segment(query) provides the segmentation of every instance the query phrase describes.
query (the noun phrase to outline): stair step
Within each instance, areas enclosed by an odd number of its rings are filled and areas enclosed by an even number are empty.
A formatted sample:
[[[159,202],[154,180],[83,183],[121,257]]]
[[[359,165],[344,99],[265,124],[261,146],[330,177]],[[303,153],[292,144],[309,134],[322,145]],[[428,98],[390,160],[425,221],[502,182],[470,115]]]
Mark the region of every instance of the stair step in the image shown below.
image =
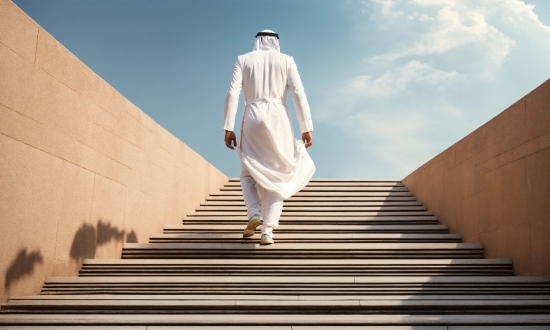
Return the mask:
[[[165,298],[161,300],[157,299],[80,299],[20,299],[10,300],[9,307],[11,311],[23,310],[46,311],[50,312],[71,310],[83,312],[108,312],[124,310],[135,312],[141,311],[188,312],[206,311],[210,313],[230,312],[235,313],[287,313],[292,312],[299,308],[304,313],[320,313],[349,312],[370,314],[387,313],[416,313],[428,310],[437,311],[441,313],[449,312],[473,312],[488,311],[500,313],[537,312],[550,312],[550,299],[547,294],[544,299],[500,299],[484,299],[478,296],[467,299],[405,299],[401,300],[381,299],[361,299],[349,297],[345,299],[334,299],[329,298],[310,300],[306,298],[284,299],[273,299],[267,296],[262,299],[199,299],[177,299]]]
[[[191,276],[180,278],[160,276],[156,277],[50,277],[45,280],[45,285],[64,284],[79,284],[110,285],[148,284],[175,285],[180,284],[207,285],[222,284],[263,285],[264,283],[279,284],[294,284],[308,286],[315,286],[321,284],[328,284],[332,285],[345,284],[353,286],[359,286],[388,287],[393,285],[398,287],[409,286],[423,287],[445,285],[466,287],[482,284],[507,287],[535,287],[544,288],[546,292],[539,292],[543,294],[550,294],[550,277],[546,276],[493,276],[487,277],[465,276],[449,276],[431,277],[427,276],[407,277],[399,276],[391,277],[383,276],[379,277],[371,276],[323,276],[301,277],[273,276],[268,277],[260,276]]]
[[[316,224],[315,226],[307,225],[298,225],[286,224],[281,226],[276,229],[277,235],[284,233],[352,233],[443,233],[447,233],[449,228],[445,225],[348,225],[344,224],[340,225],[336,225]],[[201,232],[222,233],[237,233],[241,234],[246,223],[246,217],[241,217],[242,219],[238,225],[226,224],[222,224],[218,223],[214,226],[210,224],[187,224],[181,225],[164,227],[164,233],[168,234],[173,233],[197,233]]]
[[[399,214],[395,212],[388,214],[384,212],[373,212],[368,214],[350,213],[340,213],[336,214],[336,212],[330,214],[322,213],[318,215],[314,215],[303,213],[291,214],[287,213],[282,215],[279,221],[280,224],[290,224],[294,223],[299,224],[307,222],[312,222],[316,223],[323,222],[331,222],[335,224],[342,224],[344,223],[365,225],[377,223],[382,224],[408,223],[415,224],[431,224],[435,225],[439,224],[437,217],[428,212],[416,212],[422,214]],[[199,212],[187,215],[183,220],[186,223],[198,220],[208,220],[214,222],[232,220],[237,220],[247,222],[246,213],[235,213]]]
[[[311,217],[304,216],[300,217],[281,217],[277,231],[283,230],[288,226],[294,225],[309,226],[311,230],[318,226],[371,226],[375,225],[394,226],[415,226],[438,225],[438,220],[428,217],[339,217],[335,218],[327,217]],[[214,230],[219,226],[232,225],[245,226],[249,219],[244,215],[238,216],[227,216],[223,217],[215,216],[188,216],[182,222],[184,226],[189,225],[208,225]]]
[[[69,295],[61,294],[53,295],[47,294],[22,297],[16,297],[8,299],[8,304],[17,304],[21,305],[27,302],[39,301],[46,302],[76,301],[77,302],[89,300],[104,301],[126,301],[130,300],[151,301],[160,301],[167,300],[174,301],[197,300],[208,300],[257,301],[261,300],[286,301],[318,301],[327,300],[331,301],[356,300],[388,301],[393,302],[404,300],[411,301],[431,301],[460,300],[464,301],[477,299],[492,300],[496,301],[501,300],[526,300],[530,299],[534,300],[543,301],[550,300],[550,294],[515,294],[509,295],[505,294],[491,295],[481,294],[451,295],[443,294],[431,295],[427,294],[417,295],[310,295],[293,295],[233,294],[229,295],[225,294],[176,294],[167,296],[163,295],[147,294],[121,295],[95,294]]]
[[[255,258],[267,258],[271,257],[288,258],[306,258],[310,257],[321,258],[415,258],[483,258],[483,245],[478,243],[298,243],[276,244],[265,246],[252,243],[244,242],[242,243],[125,243],[122,254],[123,258],[192,258],[203,257],[207,258],[218,257],[236,258],[240,257]]]
[[[421,205],[403,206],[340,206],[314,206],[310,207],[294,206],[283,206],[283,214],[290,212],[305,212],[310,213],[333,212],[400,212],[423,211],[427,211],[425,207]],[[223,212],[229,214],[236,212],[246,213],[246,206],[200,206],[196,208],[196,212]]]
[[[311,316],[311,314],[296,313],[280,314],[275,317],[270,314],[255,313],[244,316],[240,314],[209,314],[206,318],[203,313],[145,314],[140,313],[134,314],[119,313],[115,314],[84,314],[80,313],[62,314],[0,314],[0,325],[14,325],[14,329],[23,329],[22,324],[35,324],[42,328],[46,325],[68,325],[72,330],[75,325],[100,326],[112,326],[147,325],[149,330],[157,330],[176,329],[182,326],[188,326],[192,329],[251,330],[331,330],[337,327],[342,330],[356,330],[371,329],[364,326],[371,326],[378,330],[547,330],[550,323],[550,314],[477,314],[458,313],[454,315],[435,313],[431,314],[427,312],[415,315],[408,314],[342,314],[336,313]],[[211,328],[216,325],[220,327]]]
[[[382,200],[380,201],[366,201],[362,202],[352,201],[284,201],[284,208],[304,207],[306,208],[327,207],[370,207],[393,206],[423,206],[419,201],[388,201]],[[208,200],[200,205],[202,207],[245,207],[244,200],[224,201]]]
[[[513,275],[512,262],[508,259],[462,259],[432,260],[377,260],[361,259],[357,260],[341,259],[323,259],[297,260],[293,259],[281,260],[260,259],[256,260],[244,259],[216,259],[204,260],[198,259],[178,260],[132,259],[100,260],[89,259],[84,261],[79,276],[167,276],[207,275],[253,275],[332,276],[345,275],[360,276],[364,275],[377,276],[477,276]]]
[[[512,263],[510,259],[397,259],[390,260],[368,259],[275,259],[259,259],[255,260],[245,259],[163,259],[159,260],[151,259],[85,259],[80,272],[91,271],[111,270],[130,271],[149,271],[195,272],[204,271],[213,274],[217,272],[225,272],[278,271],[282,274],[313,271],[321,275],[329,272],[338,271],[343,274],[347,272],[367,272],[371,273],[396,271],[411,272],[427,272],[431,271],[460,272],[512,271]]]
[[[524,295],[550,295],[550,280],[546,277],[494,276],[466,276],[414,277],[334,276],[295,277],[281,276],[196,276],[174,277],[159,276],[141,277],[98,277],[85,277],[47,278],[41,294],[165,294],[207,294],[276,295],[280,296],[297,295],[318,295],[325,296],[340,295],[413,295],[432,294],[471,295],[473,291],[477,295],[519,294]]]
[[[335,217],[333,218],[350,216],[361,217],[388,216],[386,217],[395,216],[432,216],[433,214],[431,211],[419,210],[402,211],[392,210],[368,211],[352,211],[348,212],[344,211],[308,211],[304,210],[304,212],[290,211],[292,210],[287,211],[283,210],[281,217],[293,217],[297,218],[301,216],[312,217]],[[247,213],[243,210],[237,210],[233,211],[202,211],[193,213],[187,216],[217,216],[219,217],[235,215],[244,215]]]
[[[315,275],[322,276],[510,276],[514,275],[512,268],[490,269],[447,269],[401,268],[366,270],[362,269],[358,270],[349,270],[345,269],[340,272],[335,269],[323,269],[317,272],[314,268],[296,270],[283,268],[281,269],[275,267],[267,269],[249,268],[243,267],[235,269],[230,269],[224,268],[218,269],[206,268],[208,267],[194,269],[186,268],[164,267],[158,269],[144,267],[143,269],[137,269],[137,267],[88,267],[79,271],[79,276],[190,276],[215,276],[256,275],[275,276],[279,275],[286,276],[311,276]]]
[[[401,180],[389,179],[366,179],[336,178],[313,178],[309,181],[312,182],[401,182]],[[240,178],[238,177],[229,177],[227,183],[233,182],[240,182]]]
[[[298,197],[300,196],[293,196],[290,198],[285,200],[285,205],[295,203],[325,202],[338,203],[342,203],[357,202],[361,203],[366,202],[416,202],[416,199],[410,194],[406,196],[354,196],[347,197],[315,196],[308,197],[306,196]],[[245,203],[242,194],[240,196],[235,194],[231,195],[212,195],[212,194],[207,197],[206,202],[228,201]]]
[[[256,260],[244,259],[179,259],[171,260],[161,259],[157,260],[153,259],[83,259],[83,266],[96,265],[110,265],[114,264],[135,265],[150,265],[154,267],[156,265],[189,265],[195,267],[200,265],[204,265],[212,267],[220,267],[224,265],[249,266],[253,266],[264,267],[272,265],[277,266],[296,267],[311,266],[315,267],[330,266],[340,267],[349,266],[354,267],[364,266],[381,267],[388,266],[411,265],[425,267],[456,267],[469,266],[473,267],[496,266],[512,266],[512,260],[508,258],[496,258],[494,259],[396,259],[388,260],[380,259],[376,260],[368,259],[303,259],[299,260],[293,259],[260,259]]]
[[[314,197],[327,197],[335,199],[335,200],[342,197],[410,197],[413,195],[407,191],[340,191],[302,191],[297,193],[291,198]],[[210,196],[240,196],[242,199],[242,191],[234,189],[235,190],[228,190],[216,192],[211,193]]]
[[[336,186],[307,186],[303,188],[300,192],[330,192],[331,194],[335,192],[408,192],[407,188],[403,186],[342,186],[338,185]],[[236,191],[242,192],[241,186],[237,187],[224,187],[220,189],[221,192]]]
[[[315,181],[311,180],[306,186],[306,188],[313,187],[331,187],[335,188],[342,187],[405,187],[401,182],[391,181]],[[240,181],[233,181],[225,184],[224,187],[241,187]]]
[[[332,221],[337,223],[351,220],[364,222],[361,224],[366,225],[372,221],[423,221],[431,221],[438,225],[438,218],[431,214],[403,215],[396,214],[394,213],[390,214],[366,216],[353,213],[345,213],[342,215],[335,215],[323,213],[321,216],[316,216],[309,213],[299,213],[296,215],[282,214],[279,221],[300,221],[304,220],[327,221]],[[205,212],[201,212],[199,213],[189,214],[184,219],[184,221],[196,219],[203,219],[215,221],[228,220],[248,220],[246,214],[218,215],[210,215]]]
[[[302,242],[307,243],[341,243],[347,243],[351,242],[356,243],[383,242],[400,242],[404,243],[409,242],[453,242],[460,243],[461,239],[460,235],[454,234],[359,234],[330,234],[302,233],[300,234],[277,234],[277,243],[298,243]],[[250,242],[259,243],[260,236],[258,231],[257,237],[243,238],[241,233],[210,233],[188,234],[155,234],[150,237],[150,243],[176,242],[189,243],[215,242],[219,243],[232,242],[241,242],[245,241]]]
[[[309,181],[308,185],[313,184],[332,184],[336,185],[351,184],[371,184],[369,183],[376,184],[402,184],[400,180],[372,180],[350,179],[316,179],[314,178]],[[227,181],[226,185],[237,184],[241,184],[241,178],[231,178]]]
[[[414,226],[437,225],[437,220],[400,219],[390,220],[383,220],[375,219],[367,221],[363,220],[363,221],[348,217],[349,218],[340,218],[335,221],[332,221],[336,219],[318,218],[292,218],[292,220],[281,219],[279,222],[279,226],[276,231],[284,230],[288,226],[294,225],[309,226],[311,230],[315,230],[315,226],[338,226],[344,229],[348,226],[358,226],[363,225],[366,223],[370,226],[376,225],[381,226],[396,226],[400,225],[409,226]],[[240,226],[242,231],[248,220],[245,216],[240,216],[231,218],[203,217],[190,217],[183,220],[183,226],[208,225],[214,230],[219,226],[233,225]]]

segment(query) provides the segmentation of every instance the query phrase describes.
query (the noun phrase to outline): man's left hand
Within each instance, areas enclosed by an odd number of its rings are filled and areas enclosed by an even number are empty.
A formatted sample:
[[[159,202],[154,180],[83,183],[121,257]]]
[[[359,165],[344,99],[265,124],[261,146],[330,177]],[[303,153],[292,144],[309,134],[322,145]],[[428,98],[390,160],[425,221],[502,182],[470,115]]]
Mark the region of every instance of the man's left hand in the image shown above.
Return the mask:
[[[312,145],[313,141],[313,137],[311,132],[306,132],[302,133],[302,140],[304,143],[306,148],[308,148]]]

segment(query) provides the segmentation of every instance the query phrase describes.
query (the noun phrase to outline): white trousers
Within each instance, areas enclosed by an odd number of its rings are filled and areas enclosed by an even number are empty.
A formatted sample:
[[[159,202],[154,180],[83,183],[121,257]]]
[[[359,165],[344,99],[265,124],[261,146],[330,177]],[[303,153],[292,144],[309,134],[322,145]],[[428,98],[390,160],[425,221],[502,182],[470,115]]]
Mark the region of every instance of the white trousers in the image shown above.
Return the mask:
[[[247,215],[249,219],[256,214],[261,216],[263,220],[262,233],[271,233],[271,228],[276,228],[278,226],[283,207],[283,199],[279,194],[269,191],[258,185],[247,169],[243,165],[240,180],[244,199],[247,210]]]

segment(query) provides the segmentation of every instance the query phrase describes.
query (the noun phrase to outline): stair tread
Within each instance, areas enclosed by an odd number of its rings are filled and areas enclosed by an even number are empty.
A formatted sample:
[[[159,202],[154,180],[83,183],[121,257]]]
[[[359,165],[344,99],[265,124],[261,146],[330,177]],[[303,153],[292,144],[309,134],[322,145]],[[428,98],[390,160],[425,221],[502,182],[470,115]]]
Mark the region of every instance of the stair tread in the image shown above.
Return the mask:
[[[307,276],[299,277],[277,276],[244,276],[188,276],[179,278],[175,277],[162,276],[142,277],[133,277],[129,276],[125,277],[108,276],[88,277],[50,277],[46,279],[45,284],[60,283],[175,283],[243,283],[247,284],[254,283],[303,283],[307,284],[316,283],[325,283],[334,284],[338,283],[367,284],[416,284],[420,283],[425,284],[429,283],[440,284],[474,283],[519,284],[531,284],[535,283],[539,284],[550,285],[550,277],[546,276],[441,276],[434,277],[428,276],[405,277],[403,276]]]
[[[285,200],[285,203],[291,203],[330,202],[334,203],[347,202],[357,202],[361,203],[366,202],[413,202],[418,201],[410,194],[406,196],[348,196],[350,197],[342,196],[332,196],[328,195],[320,196],[299,196],[295,195]],[[206,198],[205,202],[216,202],[223,201],[244,203],[243,195],[234,195],[236,194],[226,195],[211,194]]]
[[[291,198],[310,197],[329,197],[335,199],[341,197],[384,197],[388,196],[395,197],[400,197],[404,196],[409,197],[413,195],[407,191],[330,191],[331,194],[327,194],[328,191],[302,191],[297,193]],[[209,196],[239,196],[242,198],[242,190],[226,190],[224,191],[212,192]]]
[[[332,216],[312,216],[308,214],[300,214],[292,216],[288,214],[283,214],[280,219],[282,221],[303,220],[305,219],[319,221],[333,221],[336,223],[343,221],[349,221],[349,220],[366,222],[371,221],[409,221],[413,222],[422,221],[436,221],[439,219],[435,216],[430,214],[410,215],[406,216],[406,215],[401,216],[391,215],[369,216],[358,215],[353,213],[349,213],[347,214],[339,215],[338,217]],[[186,216],[183,221],[196,220],[196,219],[217,221],[226,220],[242,220],[247,221],[248,219],[245,214],[239,215],[228,215],[222,216],[218,215],[212,216],[201,212],[200,214],[191,214]]]
[[[388,238],[415,239],[459,239],[462,237],[457,234],[428,234],[384,233],[353,233],[345,234],[339,233],[335,234],[301,233],[299,234],[285,233],[283,234],[277,234],[277,239],[307,239],[320,238],[345,240],[349,239],[372,238],[377,238],[381,239]],[[150,236],[150,238],[210,238],[214,239],[219,238],[231,238],[242,239],[242,234],[231,234],[211,233],[189,234],[168,234],[155,234]],[[258,232],[258,239],[259,237],[259,230]]]
[[[354,215],[358,213],[369,214],[379,214],[381,213],[389,215],[395,214],[398,215],[432,215],[431,211],[427,211],[425,207],[412,206],[404,207],[395,207],[390,206],[386,207],[357,207],[359,208],[345,207],[340,208],[334,207],[330,207],[325,209],[319,208],[291,208],[283,209],[283,215],[302,215],[306,212],[313,214],[325,214],[329,216],[339,215],[340,216]],[[204,214],[215,213],[226,213],[230,214],[242,212],[246,212],[246,208],[230,209],[221,209],[221,208],[205,210],[198,206],[196,213]]]
[[[407,188],[403,186],[387,185],[358,186],[347,186],[337,185],[331,186],[321,185],[305,186],[300,192],[316,192],[314,191],[333,192],[373,192],[377,191],[386,192],[408,192]],[[242,191],[241,186],[228,186],[220,189],[221,192],[230,191]]]
[[[405,187],[401,182],[383,181],[355,181],[357,182],[349,181],[314,181],[310,181],[306,186],[306,188],[313,187]],[[232,182],[224,185],[224,187],[237,187],[241,188],[241,182]]]
[[[387,212],[392,211],[426,211],[425,207],[421,205],[399,206],[384,205],[380,206],[291,206],[285,205],[283,209],[283,213],[294,212],[332,212],[336,211],[341,212],[361,212],[374,211],[378,210]],[[246,207],[244,206],[201,206],[197,207],[195,212],[246,212]]]
[[[314,249],[319,250],[368,250],[397,249],[454,249],[483,249],[482,243],[337,243],[333,244],[327,243],[292,243],[279,245],[275,244],[264,246],[254,243],[245,242],[243,243],[124,243],[124,249],[205,249],[212,248],[223,249],[246,250],[254,249],[259,250],[310,250]]]
[[[546,307],[550,306],[550,299],[486,299],[480,298],[465,300],[467,299],[452,299],[446,300],[442,299],[432,300],[397,300],[353,299],[326,300],[280,299],[266,299],[258,300],[236,299],[202,299],[179,300],[172,299],[152,300],[142,300],[138,299],[130,300],[41,300],[16,300],[10,302],[10,307],[13,308],[19,306],[85,306],[91,307],[96,306],[120,307],[129,306],[135,307],[139,306],[180,307],[189,307],[196,308],[202,306],[213,306],[217,305],[228,306],[249,306],[253,307],[266,306],[276,307],[309,306],[367,306],[371,307],[380,306],[391,306],[395,307],[414,306],[469,306],[473,307],[502,306],[512,306],[516,307],[537,306]]]
[[[322,201],[309,202],[299,201],[300,202],[292,201],[284,201],[284,208],[286,209],[299,207],[306,208],[329,207],[338,207],[342,208],[346,207],[362,207],[401,206],[405,207],[412,206],[422,206],[421,202],[411,201],[398,201],[388,202],[384,201],[354,202],[344,202]],[[245,204],[244,201],[208,201],[208,200],[200,204],[200,207],[206,208],[207,207],[211,208],[218,207],[234,207],[245,208]]]
[[[429,312],[420,315],[400,314],[387,314],[383,315],[369,314],[353,314],[349,315],[333,314],[320,314],[313,317],[309,314],[280,314],[275,317],[269,314],[250,314],[245,317],[238,314],[209,314],[206,318],[204,314],[125,314],[121,313],[117,314],[27,314],[23,315],[13,314],[0,314],[0,324],[49,324],[124,325],[142,324],[167,325],[206,325],[219,324],[225,327],[229,325],[252,325],[257,329],[257,324],[268,325],[284,325],[295,326],[314,325],[316,330],[321,325],[328,326],[322,330],[338,325],[394,325],[398,324],[415,325],[414,330],[420,330],[417,325],[472,325],[480,330],[479,325],[493,326],[511,324],[515,325],[520,324],[530,326],[529,330],[538,330],[532,325],[542,325],[547,330],[547,326],[550,322],[550,314],[487,314],[483,315],[473,314],[465,314],[443,315]],[[296,330],[305,330],[297,326]],[[509,330],[504,327],[498,330]]]
[[[21,297],[14,297],[9,299],[9,303],[28,301],[49,301],[68,300],[81,301],[92,300],[105,301],[128,300],[148,300],[152,301],[161,300],[173,301],[182,300],[248,300],[252,301],[257,300],[306,300],[310,301],[327,300],[362,300],[385,301],[416,300],[416,301],[459,300],[471,300],[475,299],[496,300],[514,300],[518,299],[527,300],[550,300],[550,294],[500,294],[496,295],[480,294],[459,295],[453,294],[421,295],[342,295],[338,294],[332,295],[283,295],[279,296],[260,294],[176,294],[172,295],[158,294],[136,294],[128,295],[90,294],[75,295],[59,294],[54,295],[46,294]]]
[[[258,265],[297,265],[299,266],[310,265],[375,265],[446,265],[450,266],[457,265],[509,265],[513,262],[508,258],[503,258],[499,259],[394,259],[390,260],[378,259],[374,260],[368,259],[360,259],[356,260],[344,259],[302,259],[298,260],[294,259],[257,259],[253,260],[247,259],[168,259],[84,259],[83,265],[104,264],[143,264],[160,265],[165,264],[170,265],[174,264],[207,265],[221,265],[225,264],[236,265],[245,265],[249,264]]]
[[[360,233],[363,231],[374,230],[399,230],[403,231],[414,230],[448,230],[448,226],[444,225],[421,224],[413,225],[369,225],[329,224],[319,224],[314,226],[308,225],[300,225],[286,224],[277,229],[278,233],[282,230],[301,230],[309,232],[325,230],[323,231],[332,231],[341,230],[354,231]],[[246,225],[246,218],[243,218],[243,224],[238,225],[224,224],[216,224],[216,226],[200,224],[168,225],[164,227],[164,231],[177,230],[208,230],[212,232],[223,230],[234,230],[242,232],[245,223]]]

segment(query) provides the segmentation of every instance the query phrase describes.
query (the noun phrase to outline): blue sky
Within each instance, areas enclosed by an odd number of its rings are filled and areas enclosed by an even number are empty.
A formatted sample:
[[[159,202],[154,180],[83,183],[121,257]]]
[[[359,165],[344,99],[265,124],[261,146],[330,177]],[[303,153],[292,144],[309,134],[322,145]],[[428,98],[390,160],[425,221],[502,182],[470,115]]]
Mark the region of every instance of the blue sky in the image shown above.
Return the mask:
[[[251,51],[256,32],[270,28],[280,34],[281,51],[295,57],[310,103],[314,124],[314,145],[309,151],[317,167],[316,178],[345,178],[400,179],[499,113],[550,77],[550,0],[370,0],[364,1],[320,0],[253,1],[249,0],[92,0],[14,0],[16,4],[88,66],[161,125],[229,176],[239,176],[240,166],[236,153],[224,147],[222,123],[223,103],[236,56]],[[235,121],[240,124],[242,105]]]

